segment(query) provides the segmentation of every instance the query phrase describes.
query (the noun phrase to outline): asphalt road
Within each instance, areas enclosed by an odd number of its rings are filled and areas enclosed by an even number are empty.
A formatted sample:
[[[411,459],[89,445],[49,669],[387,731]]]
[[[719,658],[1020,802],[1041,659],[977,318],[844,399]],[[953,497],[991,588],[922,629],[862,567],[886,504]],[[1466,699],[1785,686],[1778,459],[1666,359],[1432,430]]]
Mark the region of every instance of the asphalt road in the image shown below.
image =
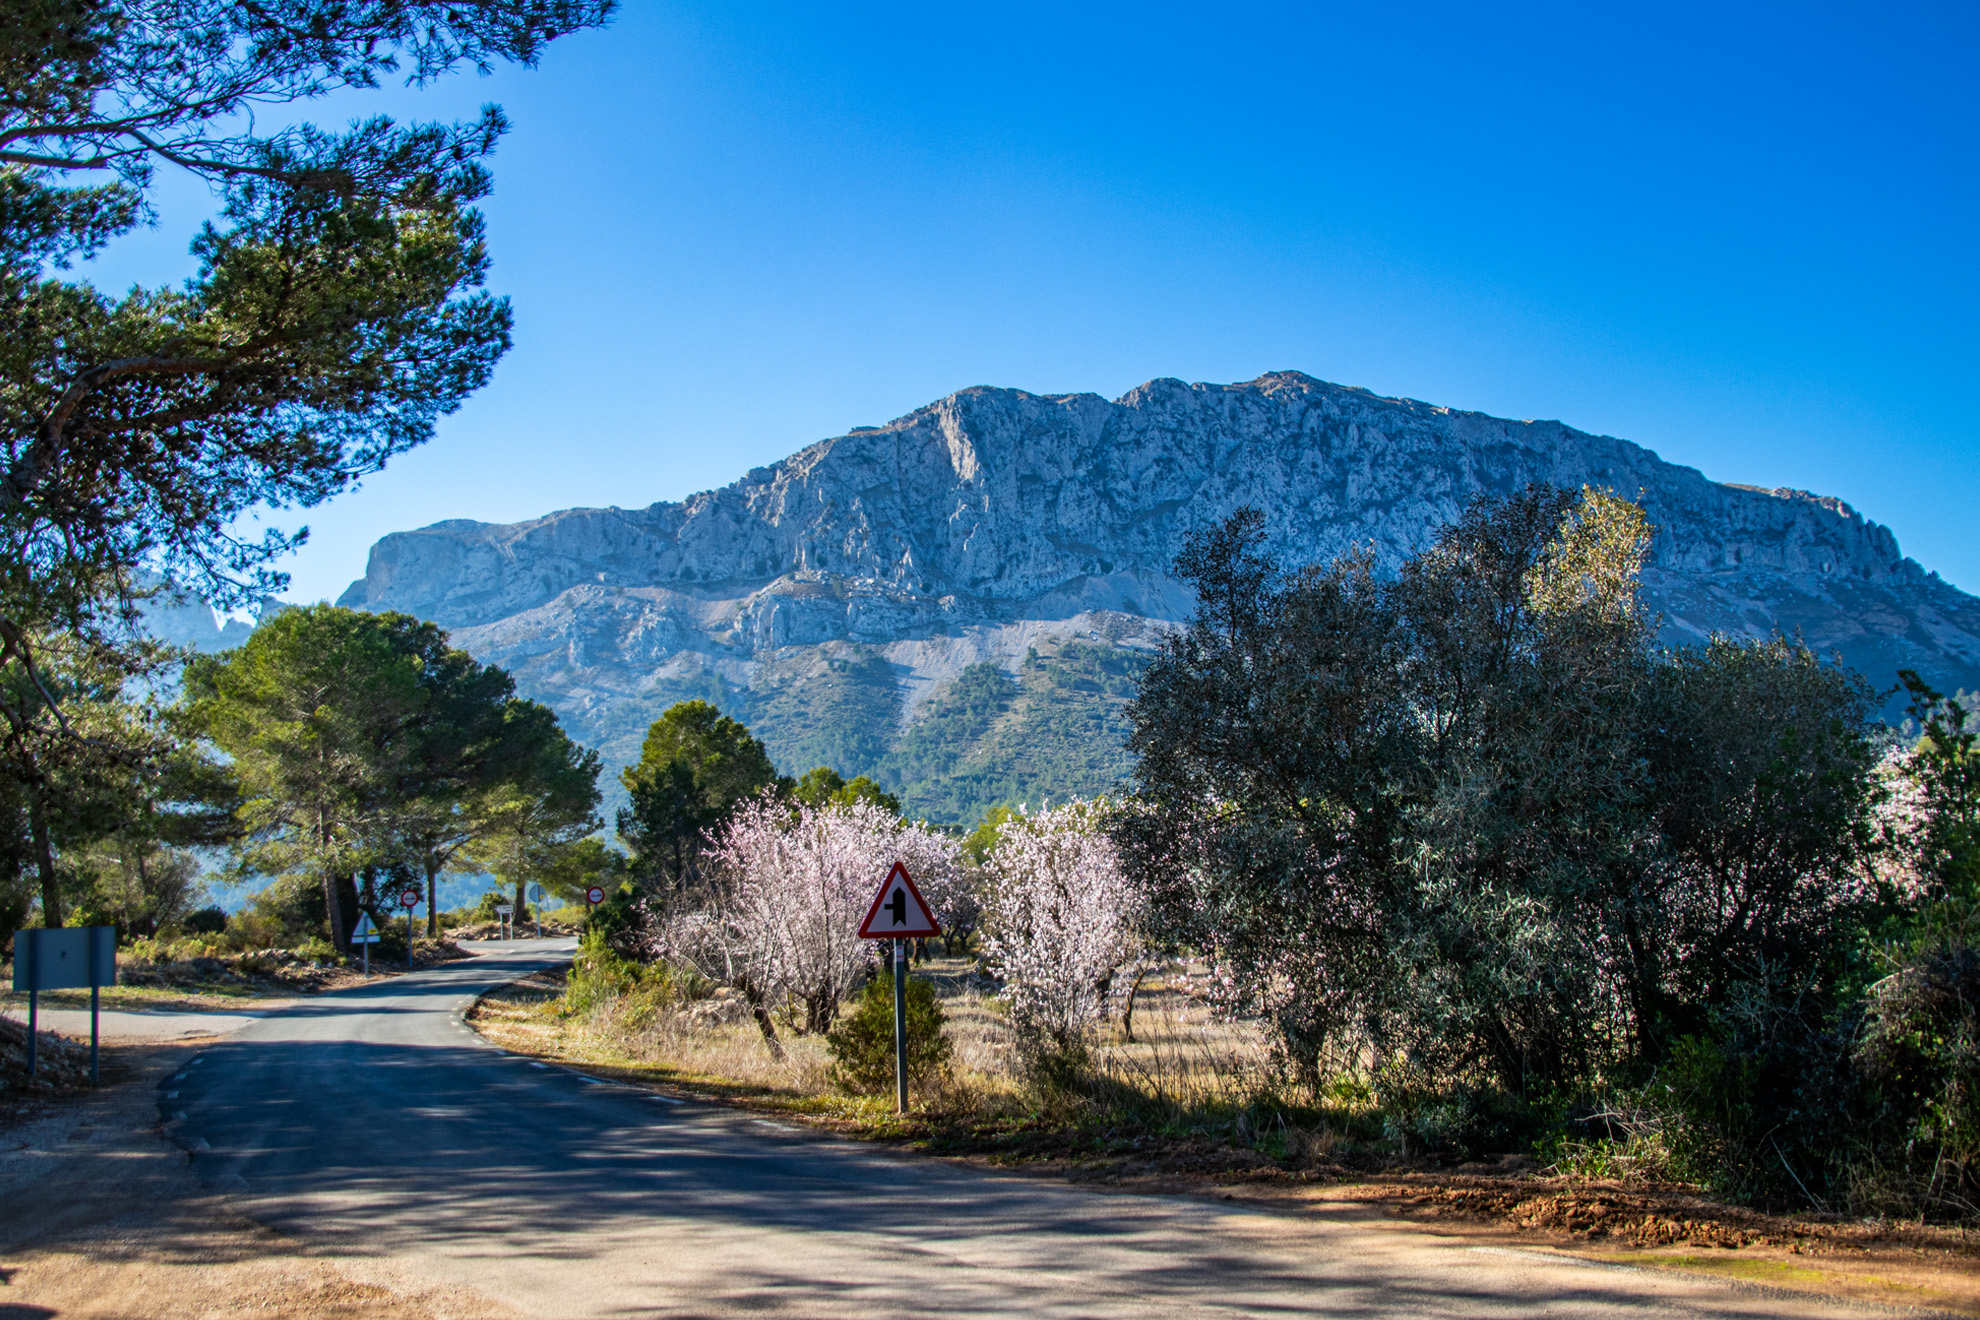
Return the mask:
[[[206,1182],[252,1216],[341,1258],[368,1259],[434,1282],[470,1286],[533,1317],[762,1315],[1000,1317],[1442,1317],[1859,1316],[1875,1312],[1667,1274],[1569,1262],[1535,1252],[1482,1250],[1455,1239],[1348,1220],[1317,1222],[1198,1199],[1114,1195],[891,1154],[706,1104],[673,1101],[508,1055],[469,1030],[461,1015],[480,991],[567,954],[570,941],[523,941],[475,959],[315,999],[246,1025],[160,1086],[160,1110]]]
[[[240,1013],[100,1009],[98,1031],[102,1042],[159,1042],[231,1033],[264,1015],[260,1012]],[[40,1006],[35,1016],[39,1030],[57,1032],[86,1043],[90,1034],[90,1012],[86,1009],[51,1008]],[[25,1025],[29,1017],[26,1007],[0,1008],[0,1015]]]

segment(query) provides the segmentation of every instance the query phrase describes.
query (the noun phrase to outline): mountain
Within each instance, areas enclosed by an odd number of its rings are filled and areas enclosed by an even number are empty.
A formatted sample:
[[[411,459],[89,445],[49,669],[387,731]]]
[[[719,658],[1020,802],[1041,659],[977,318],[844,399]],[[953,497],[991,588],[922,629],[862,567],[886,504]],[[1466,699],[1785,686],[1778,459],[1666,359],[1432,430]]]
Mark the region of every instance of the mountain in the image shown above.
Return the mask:
[[[243,619],[218,616],[206,600],[190,592],[176,591],[159,591],[143,601],[140,608],[144,629],[149,635],[165,642],[203,652],[215,652],[239,646],[250,636],[255,625]],[[262,598],[257,608],[255,618],[268,617],[286,607],[271,598]],[[160,584],[154,578],[141,579],[141,587],[156,589]]]
[[[1117,400],[983,387],[964,390],[890,423],[823,440],[721,489],[638,509],[572,509],[508,526],[456,520],[382,538],[340,604],[406,611],[439,622],[478,657],[505,665],[615,767],[634,758],[647,724],[674,701],[702,696],[752,725],[787,771],[822,763],[883,778],[932,819],[966,823],[991,803],[1104,791],[1126,767],[1119,710],[1147,653],[1191,610],[1191,597],[1166,571],[1186,535],[1247,503],[1266,510],[1278,549],[1300,560],[1324,559],[1364,542],[1392,569],[1481,492],[1510,493],[1533,481],[1605,487],[1642,502],[1659,530],[1644,583],[1672,641],[1796,632],[1887,686],[1908,666],[1945,688],[1980,687],[1980,603],[1903,556],[1894,535],[1830,496],[1712,482],[1637,445],[1547,421],[1516,421],[1375,394],[1284,371],[1232,386],[1155,379]]]

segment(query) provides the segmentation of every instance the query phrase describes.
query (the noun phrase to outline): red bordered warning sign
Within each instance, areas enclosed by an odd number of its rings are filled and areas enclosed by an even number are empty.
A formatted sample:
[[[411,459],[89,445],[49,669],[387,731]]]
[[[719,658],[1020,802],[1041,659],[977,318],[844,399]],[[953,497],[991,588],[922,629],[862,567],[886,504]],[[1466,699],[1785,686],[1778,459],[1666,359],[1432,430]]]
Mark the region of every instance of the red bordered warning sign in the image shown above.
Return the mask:
[[[918,891],[903,863],[895,861],[858,930],[859,937],[873,939],[938,937],[941,932],[931,910]]]

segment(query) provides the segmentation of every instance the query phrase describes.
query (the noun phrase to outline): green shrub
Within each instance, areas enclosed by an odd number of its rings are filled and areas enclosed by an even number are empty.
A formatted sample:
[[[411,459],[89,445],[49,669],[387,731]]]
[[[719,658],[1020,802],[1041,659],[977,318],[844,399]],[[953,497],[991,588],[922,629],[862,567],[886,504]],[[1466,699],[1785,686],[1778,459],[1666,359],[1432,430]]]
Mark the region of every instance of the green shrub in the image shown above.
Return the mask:
[[[588,913],[584,925],[584,934],[588,937],[595,935],[620,958],[630,959],[638,953],[645,934],[647,925],[645,913],[631,885],[622,883],[618,889],[608,894],[607,899]]]
[[[1731,1200],[1772,1206],[1832,1209],[1845,1202],[1848,1165],[1860,1137],[1860,1082],[1851,1063],[1852,1022],[1832,1009],[1825,996],[1798,987],[1754,983],[1734,986],[1724,1007],[1713,1013],[1707,1034],[1679,1038],[1655,1080],[1678,1118],[1668,1143],[1677,1165]]]
[[[501,919],[496,909],[499,904],[513,904],[513,894],[503,889],[497,888],[485,892],[474,907],[467,913],[466,920],[467,924],[493,923]],[[533,919],[526,903],[514,913],[511,919],[519,927]]]
[[[406,926],[403,915],[389,915],[383,920],[374,922],[379,938],[371,947],[371,956],[374,963],[382,961],[391,964],[405,964],[407,952]]]
[[[129,941],[120,952],[120,960],[139,963],[150,963],[163,960],[166,955],[166,947],[153,937],[138,937]]]
[[[1901,1215],[1972,1216],[1980,1199],[1980,949],[1974,948],[1972,929],[1980,924],[1971,906],[1948,903],[1944,907],[1967,906],[1961,928],[1932,933],[1867,994],[1854,1061],[1863,1086],[1863,1112],[1856,1127],[1858,1153],[1851,1181],[1851,1209]]]
[[[319,936],[311,936],[296,946],[295,951],[299,957],[307,961],[318,962],[334,965],[340,964],[343,960],[334,947],[325,939]]]
[[[599,932],[589,930],[583,936],[568,977],[561,1008],[566,1015],[579,1016],[588,1014],[605,1004],[619,999],[631,992],[641,981],[641,966],[615,952]]]
[[[827,1034],[826,1043],[834,1061],[830,1074],[834,1084],[851,1093],[878,1094],[892,1089],[896,1081],[893,984],[889,976],[877,976],[868,983],[853,1008]],[[910,976],[906,984],[907,1071],[910,1084],[921,1084],[942,1071],[954,1048],[943,1032],[945,1016],[931,982]]]
[[[208,935],[219,934],[226,930],[228,919],[227,913],[219,906],[210,906],[188,913],[183,920],[182,927],[186,933],[196,935]]]
[[[328,927],[321,885],[312,877],[292,875],[275,878],[251,898],[245,908],[229,917],[226,929],[229,944],[240,950],[294,947],[309,938],[322,936]]]

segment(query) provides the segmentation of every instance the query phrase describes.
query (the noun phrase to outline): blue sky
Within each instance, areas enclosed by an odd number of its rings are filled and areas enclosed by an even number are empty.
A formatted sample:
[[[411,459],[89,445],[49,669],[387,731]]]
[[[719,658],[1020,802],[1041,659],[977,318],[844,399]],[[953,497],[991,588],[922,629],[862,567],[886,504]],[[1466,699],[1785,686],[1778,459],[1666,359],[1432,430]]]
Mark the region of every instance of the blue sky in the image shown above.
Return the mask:
[[[295,599],[335,598],[379,534],[455,516],[505,522],[576,504],[642,505],[718,485],[826,435],[885,421],[972,383],[1116,395],[1153,376],[1229,382],[1288,367],[1377,391],[1623,436],[1721,479],[1834,493],[1895,530],[1907,554],[1980,592],[1980,429],[1975,423],[1980,9],[1971,5],[1411,6],[629,3],[613,27],[553,44],[539,69],[340,99],[313,112],[332,122],[375,110],[439,119],[499,100],[516,125],[494,162],[492,285],[515,301],[516,350],[434,442],[309,517],[314,542],[292,561]],[[206,195],[181,180],[164,190],[164,223],[97,262],[105,285],[178,278]]]

